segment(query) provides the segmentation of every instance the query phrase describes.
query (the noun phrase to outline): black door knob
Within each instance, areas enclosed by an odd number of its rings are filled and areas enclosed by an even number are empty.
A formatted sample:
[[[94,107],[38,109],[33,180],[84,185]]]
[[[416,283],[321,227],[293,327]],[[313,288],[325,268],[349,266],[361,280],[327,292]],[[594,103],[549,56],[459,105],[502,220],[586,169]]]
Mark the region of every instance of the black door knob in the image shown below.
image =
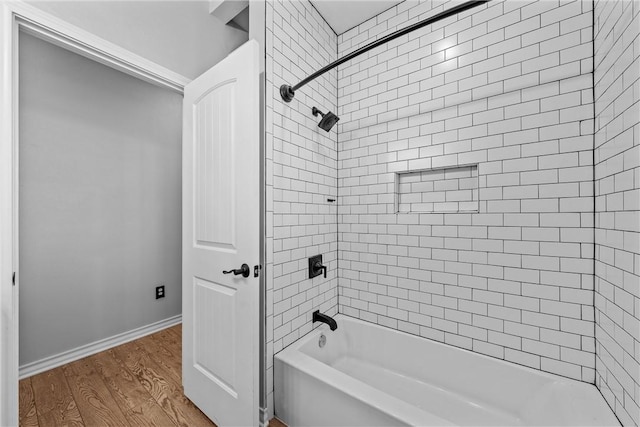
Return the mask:
[[[223,271],[223,274],[228,274],[232,273],[235,275],[239,275],[241,274],[244,278],[249,277],[250,273],[250,269],[248,265],[246,263],[242,265],[240,269],[234,269],[227,271]]]

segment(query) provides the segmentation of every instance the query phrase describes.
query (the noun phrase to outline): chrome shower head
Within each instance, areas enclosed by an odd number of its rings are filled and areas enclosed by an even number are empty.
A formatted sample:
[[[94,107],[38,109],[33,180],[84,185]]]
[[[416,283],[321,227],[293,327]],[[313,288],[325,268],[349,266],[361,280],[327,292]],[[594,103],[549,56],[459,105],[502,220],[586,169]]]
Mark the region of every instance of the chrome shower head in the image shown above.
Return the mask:
[[[315,107],[312,107],[312,114],[316,117],[319,113],[322,117],[322,118],[318,125],[321,128],[327,132],[329,132],[332,127],[339,121],[339,117],[335,115],[335,114],[331,112],[323,113]]]

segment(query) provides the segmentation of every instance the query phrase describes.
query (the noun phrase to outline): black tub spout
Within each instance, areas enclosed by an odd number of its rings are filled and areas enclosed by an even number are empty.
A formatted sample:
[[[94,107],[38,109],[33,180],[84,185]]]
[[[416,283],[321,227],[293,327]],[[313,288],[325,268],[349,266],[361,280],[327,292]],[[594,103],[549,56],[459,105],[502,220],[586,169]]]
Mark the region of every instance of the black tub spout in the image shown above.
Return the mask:
[[[335,320],[331,317],[325,314],[319,312],[319,310],[316,310],[313,314],[313,323],[318,322],[320,322],[328,324],[331,330],[333,331],[337,329],[337,324]]]

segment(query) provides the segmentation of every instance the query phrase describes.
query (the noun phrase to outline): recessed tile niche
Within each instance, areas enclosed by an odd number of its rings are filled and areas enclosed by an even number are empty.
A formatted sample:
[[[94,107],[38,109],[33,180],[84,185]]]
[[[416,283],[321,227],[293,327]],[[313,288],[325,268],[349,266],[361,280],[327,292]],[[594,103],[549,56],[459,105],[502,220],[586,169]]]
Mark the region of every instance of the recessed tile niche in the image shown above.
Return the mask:
[[[479,180],[478,175],[478,164],[425,170],[401,172],[396,174],[396,213],[410,213],[479,212],[478,193]]]

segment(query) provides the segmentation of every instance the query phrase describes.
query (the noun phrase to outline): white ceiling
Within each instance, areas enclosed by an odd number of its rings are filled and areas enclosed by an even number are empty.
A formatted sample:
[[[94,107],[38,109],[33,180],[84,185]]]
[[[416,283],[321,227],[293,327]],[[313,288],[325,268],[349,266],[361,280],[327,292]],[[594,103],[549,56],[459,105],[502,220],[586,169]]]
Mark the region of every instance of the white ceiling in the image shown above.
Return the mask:
[[[311,0],[312,3],[336,33],[339,35],[403,1],[404,0]]]

